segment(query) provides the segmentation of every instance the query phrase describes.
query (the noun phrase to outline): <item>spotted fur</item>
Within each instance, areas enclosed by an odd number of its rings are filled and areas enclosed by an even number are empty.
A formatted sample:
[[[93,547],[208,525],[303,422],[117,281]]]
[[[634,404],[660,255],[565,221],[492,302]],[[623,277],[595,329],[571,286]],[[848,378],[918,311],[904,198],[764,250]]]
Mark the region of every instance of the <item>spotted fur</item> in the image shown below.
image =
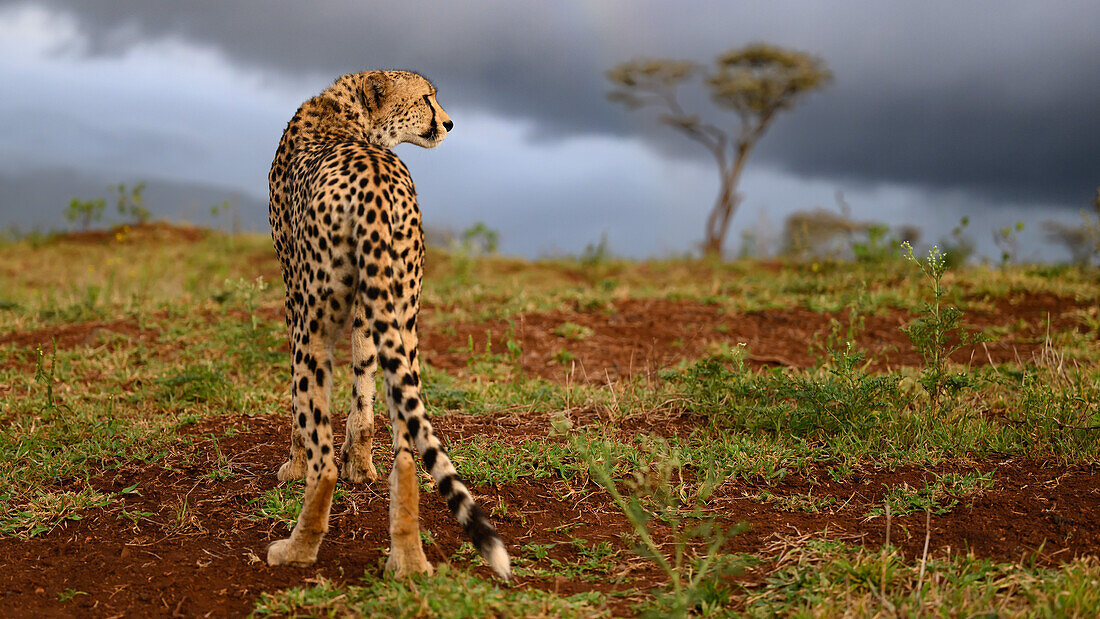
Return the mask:
[[[292,407],[291,458],[278,470],[280,480],[306,477],[306,497],[291,537],[273,543],[268,550],[269,564],[311,565],[327,527],[332,493],[338,475],[353,482],[378,478],[371,457],[375,368],[382,367],[395,451],[390,487],[391,552],[386,567],[400,575],[432,571],[420,544],[414,447],[456,518],[487,562],[502,578],[510,575],[508,556],[499,537],[462,482],[427,417],[421,395],[416,325],[422,281],[423,237],[415,189],[406,167],[389,149],[403,141],[432,149],[444,139],[454,124],[435,99],[436,89],[421,75],[403,71],[372,71],[342,76],[331,87],[302,104],[284,132],[270,171],[270,217],[274,246],[282,264],[292,362]],[[353,394],[339,472],[334,455],[330,405],[333,341],[350,319],[352,331]]]

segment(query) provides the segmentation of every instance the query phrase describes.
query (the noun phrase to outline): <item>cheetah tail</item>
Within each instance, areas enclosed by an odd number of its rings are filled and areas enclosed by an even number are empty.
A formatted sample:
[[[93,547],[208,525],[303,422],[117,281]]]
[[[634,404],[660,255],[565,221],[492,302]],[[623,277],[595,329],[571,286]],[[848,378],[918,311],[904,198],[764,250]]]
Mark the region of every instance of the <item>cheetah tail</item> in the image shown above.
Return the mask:
[[[379,364],[383,369],[387,385],[386,395],[392,410],[404,416],[406,426],[426,469],[431,475],[441,496],[445,499],[450,509],[488,565],[502,578],[507,579],[511,576],[509,556],[500,537],[484,513],[475,502],[469,490],[459,476],[450,458],[433,429],[419,394],[419,378],[411,369],[408,355],[392,307],[387,301],[385,295],[376,295],[373,299],[369,293],[364,299],[369,304],[373,314],[372,332],[378,352]]]
[[[422,428],[427,427],[426,431],[422,430],[416,437],[417,450],[421,453],[425,467],[436,481],[440,495],[445,498],[450,509],[472,542],[488,565],[502,578],[507,579],[511,576],[510,559],[502,541],[495,529],[482,510],[474,501],[468,489],[458,475],[450,459],[432,430],[426,417],[420,417]],[[415,418],[410,416],[407,421],[411,429]]]

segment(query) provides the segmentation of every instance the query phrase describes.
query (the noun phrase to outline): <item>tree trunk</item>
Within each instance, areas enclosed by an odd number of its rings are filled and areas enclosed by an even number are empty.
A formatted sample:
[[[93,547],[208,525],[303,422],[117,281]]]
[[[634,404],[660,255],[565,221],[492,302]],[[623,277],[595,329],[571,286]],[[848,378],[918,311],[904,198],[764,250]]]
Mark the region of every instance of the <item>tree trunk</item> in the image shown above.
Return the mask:
[[[719,195],[713,208],[707,219],[703,247],[705,256],[721,258],[725,239],[729,225],[740,202],[740,196],[735,190],[752,144],[743,142],[737,146],[737,156],[733,166],[730,170],[721,169],[721,182]]]
[[[725,234],[736,201],[730,179],[726,177],[721,180],[720,192],[715,204],[707,218],[703,248],[705,256],[721,258],[723,249]]]

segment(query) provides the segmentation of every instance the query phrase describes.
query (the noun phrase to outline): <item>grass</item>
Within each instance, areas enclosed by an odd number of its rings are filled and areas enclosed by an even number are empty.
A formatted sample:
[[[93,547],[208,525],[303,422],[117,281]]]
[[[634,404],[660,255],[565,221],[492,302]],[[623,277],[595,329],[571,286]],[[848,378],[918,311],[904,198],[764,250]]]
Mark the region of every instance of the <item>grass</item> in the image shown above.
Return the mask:
[[[549,556],[549,551],[559,544],[528,544],[521,549],[521,553],[516,559],[518,576],[542,578],[563,578],[587,582],[610,581],[621,581],[622,577],[616,577],[612,574],[618,567],[622,557],[623,551],[606,541],[591,543],[582,538],[575,538],[569,543],[577,552],[579,557],[572,561]]]
[[[967,463],[1088,467],[1100,463],[1100,320],[1100,278],[1088,268],[980,267],[926,272],[901,258],[855,263],[771,264],[673,259],[633,263],[609,257],[537,261],[432,251],[428,254],[422,329],[445,335],[461,322],[512,321],[503,335],[471,338],[466,368],[452,374],[423,362],[424,400],[441,427],[452,457],[494,518],[518,529],[539,521],[524,509],[523,489],[535,488],[545,500],[593,506],[616,535],[598,535],[581,521],[555,524],[515,542],[516,588],[481,578],[476,552],[441,542],[446,533],[433,523],[429,557],[440,567],[436,576],[399,583],[379,577],[380,570],[315,577],[302,587],[267,586],[254,603],[258,615],[592,616],[628,613],[788,615],[967,614],[1084,615],[1099,602],[1093,585],[1100,569],[1092,556],[1052,563],[1000,562],[962,552],[904,559],[880,545],[848,544],[824,534],[755,547],[747,556],[729,551],[743,507],[823,520],[848,511],[878,527],[887,503],[894,518],[948,517],[1003,483],[995,467]],[[0,537],[51,541],[86,518],[105,516],[138,535],[212,536],[228,524],[203,518],[210,501],[185,494],[158,497],[124,477],[134,471],[162,471],[190,479],[189,488],[233,488],[242,504],[240,519],[279,529],[294,523],[301,500],[301,484],[270,486],[274,462],[261,462],[251,447],[227,448],[236,432],[254,428],[255,417],[282,419],[288,396],[280,275],[266,236],[209,234],[185,241],[138,229],[98,244],[46,237],[0,243]],[[525,373],[518,329],[524,313],[562,310],[610,314],[623,299],[676,299],[729,313],[798,309],[829,313],[832,329],[805,343],[818,362],[811,368],[763,367],[744,346],[719,344],[655,375],[617,378],[602,384],[542,379]],[[1077,304],[1073,329],[1016,321],[979,329],[994,341],[1026,336],[1041,345],[1041,355],[996,365],[957,363],[947,356],[970,317],[1013,303],[1024,295],[1054,295]],[[866,324],[903,311],[922,363],[907,367],[873,365]],[[555,322],[541,354],[564,374],[597,333],[575,322]],[[829,483],[856,487],[870,471],[886,476],[901,471],[925,470],[920,482],[888,482],[874,498],[847,499],[825,489]],[[49,595],[70,606],[106,597],[83,583],[69,583]],[[449,415],[457,427],[472,419],[519,420],[507,429],[448,435]],[[348,401],[347,367],[336,367],[334,406],[343,411]],[[363,496],[340,485],[336,509],[354,513]],[[255,479],[267,480],[261,491],[241,490]],[[738,568],[755,584],[742,586]]]
[[[812,491],[787,495],[778,495],[768,490],[764,490],[752,498],[763,503],[769,503],[784,511],[797,511],[817,513],[822,512],[827,512],[838,503],[836,497],[830,496],[814,496]]]
[[[966,553],[944,559],[906,561],[894,553],[828,541],[808,541],[783,552],[767,565],[771,572],[760,591],[748,596],[745,612],[750,616],[875,616],[881,613],[897,616],[1037,616],[1082,617],[1092,615],[1100,602],[1100,593],[1094,585],[1100,575],[1100,564],[1095,557],[1072,560],[1058,570],[982,560]]]
[[[452,459],[468,481],[477,484],[490,484],[511,483],[523,478],[541,479],[550,477],[571,479],[582,473],[583,469],[567,446],[559,442],[550,442],[543,440],[527,440],[517,443],[508,443],[481,437],[452,446],[450,452]]]
[[[82,511],[87,509],[104,508],[112,504],[114,500],[112,496],[101,493],[86,487],[76,492],[50,492],[37,489],[21,500],[20,508],[7,513],[0,527],[0,534],[14,536],[24,539],[48,533],[65,520],[80,520]],[[0,499],[8,503],[11,497],[6,492]]]
[[[467,573],[441,566],[435,575],[430,577],[415,577],[406,583],[365,577],[361,585],[341,586],[325,581],[312,586],[287,589],[274,594],[264,593],[257,602],[255,611],[258,616],[318,616],[322,615],[385,616],[397,618],[431,616],[435,617],[468,618],[491,616],[558,617],[589,617],[602,615],[598,607],[603,598],[598,594],[583,594],[560,596],[535,590],[507,589]]]
[[[584,340],[591,336],[594,332],[591,328],[571,322],[564,322],[553,330],[554,334],[566,339],[575,340]]]
[[[906,484],[892,488],[887,492],[886,501],[889,505],[889,510],[892,515],[903,516],[920,511],[928,511],[937,515],[947,514],[963,500],[979,495],[994,485],[993,479],[994,473],[973,472],[964,474],[954,473],[935,474],[935,479],[919,488],[914,488]],[[885,516],[886,506],[870,510],[865,515],[866,519]]]

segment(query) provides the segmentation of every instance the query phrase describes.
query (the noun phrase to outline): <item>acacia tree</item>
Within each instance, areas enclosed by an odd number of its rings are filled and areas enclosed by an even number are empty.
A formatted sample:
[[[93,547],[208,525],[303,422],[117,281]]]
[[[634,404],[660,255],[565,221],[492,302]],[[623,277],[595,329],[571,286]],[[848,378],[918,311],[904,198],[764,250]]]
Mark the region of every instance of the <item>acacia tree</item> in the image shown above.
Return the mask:
[[[719,168],[720,188],[715,204],[707,218],[703,248],[706,254],[720,256],[729,224],[742,198],[736,189],[747,158],[778,112],[792,107],[803,94],[825,87],[833,77],[821,59],[802,52],[757,43],[729,51],[719,56],[712,72],[693,62],[665,59],[639,59],[623,63],[608,71],[607,77],[616,87],[607,97],[632,109],[655,107],[662,110],[658,120],[705,146],[713,155]],[[714,104],[733,112],[738,118],[737,126],[728,131],[702,120],[698,114],[688,112],[680,104],[677,95],[680,85],[700,75]]]

